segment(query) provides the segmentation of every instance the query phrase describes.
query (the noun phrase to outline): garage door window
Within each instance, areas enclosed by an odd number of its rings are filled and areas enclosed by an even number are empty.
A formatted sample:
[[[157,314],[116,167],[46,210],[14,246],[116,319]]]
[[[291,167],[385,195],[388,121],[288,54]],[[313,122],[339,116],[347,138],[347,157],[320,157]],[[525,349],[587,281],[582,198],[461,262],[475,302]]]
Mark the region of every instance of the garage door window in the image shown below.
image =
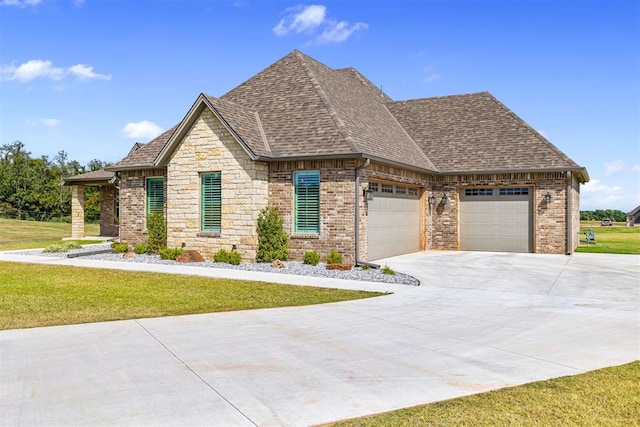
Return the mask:
[[[320,230],[320,182],[319,171],[303,171],[299,172],[294,172],[295,200],[295,233],[312,233],[317,234]]]
[[[465,196],[492,196],[493,194],[493,189],[487,188],[474,188],[472,189],[465,189]]]
[[[499,192],[501,196],[522,195],[528,195],[529,193],[529,188],[527,187],[512,187],[510,188],[500,188]]]

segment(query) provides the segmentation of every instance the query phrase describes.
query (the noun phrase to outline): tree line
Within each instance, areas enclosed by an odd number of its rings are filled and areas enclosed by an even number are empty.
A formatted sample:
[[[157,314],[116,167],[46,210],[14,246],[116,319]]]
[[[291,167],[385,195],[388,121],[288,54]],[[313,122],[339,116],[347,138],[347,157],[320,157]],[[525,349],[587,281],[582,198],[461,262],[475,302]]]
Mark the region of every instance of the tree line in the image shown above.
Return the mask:
[[[71,187],[61,185],[64,178],[103,168],[109,164],[95,158],[85,165],[81,165],[78,161],[70,160],[67,153],[61,149],[51,160],[48,156],[43,156],[34,158],[21,141],[15,141],[10,144],[0,146],[0,216],[22,219],[39,220],[55,220],[70,221],[71,207]],[[99,189],[94,187],[85,187],[85,221],[99,221],[100,206],[99,201]]]
[[[615,222],[626,222],[627,218],[626,213],[619,210],[606,209],[604,210],[584,211],[580,211],[580,220],[587,221],[597,221],[605,219],[609,219]]]

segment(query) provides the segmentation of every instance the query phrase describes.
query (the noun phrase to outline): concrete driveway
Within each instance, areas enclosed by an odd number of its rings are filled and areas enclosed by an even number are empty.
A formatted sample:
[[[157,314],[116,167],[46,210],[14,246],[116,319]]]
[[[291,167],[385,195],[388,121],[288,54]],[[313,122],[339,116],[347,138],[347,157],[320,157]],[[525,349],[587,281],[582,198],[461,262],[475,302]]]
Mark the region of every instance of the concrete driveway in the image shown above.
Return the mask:
[[[425,252],[386,259],[380,262],[420,278],[421,287],[394,286],[394,295],[328,305],[123,321],[0,332],[0,425],[133,425],[304,426],[370,414],[479,392],[626,363],[640,358],[640,256],[576,254],[572,256],[462,252]]]

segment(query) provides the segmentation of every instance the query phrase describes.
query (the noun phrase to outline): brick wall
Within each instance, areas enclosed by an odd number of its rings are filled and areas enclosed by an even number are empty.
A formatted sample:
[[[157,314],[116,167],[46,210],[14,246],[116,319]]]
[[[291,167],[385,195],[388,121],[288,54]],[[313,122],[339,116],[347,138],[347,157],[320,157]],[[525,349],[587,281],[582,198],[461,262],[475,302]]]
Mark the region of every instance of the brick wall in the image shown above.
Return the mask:
[[[209,110],[205,110],[188,131],[171,158],[167,168],[167,246],[172,247],[179,247],[184,243],[186,248],[198,250],[204,257],[210,257],[221,249],[231,250],[234,244],[245,262],[255,262],[257,243],[256,227],[259,211],[267,205],[268,183],[267,184],[268,166],[265,162],[254,162],[226,128]],[[220,233],[201,233],[200,198],[200,174],[208,172],[221,172],[222,186],[222,216]]]
[[[121,172],[120,189],[120,241],[125,242],[132,246],[139,243],[143,243],[147,241],[146,224],[146,177],[165,177],[165,201],[166,199],[166,169],[162,169],[139,170],[133,171],[125,171]]]
[[[117,192],[118,191],[113,185],[104,185],[100,187],[100,205],[101,209],[100,214],[100,236],[118,236],[118,224],[115,215],[115,205],[118,197]]]
[[[284,220],[285,231],[290,234],[289,249],[290,260],[302,260],[305,251],[316,250],[324,261],[327,254],[334,249],[338,250],[343,256],[345,262],[354,263],[355,245],[354,241],[355,227],[355,198],[354,193],[356,160],[323,160],[321,161],[303,161],[271,163],[269,170],[269,204],[277,206]],[[318,235],[307,235],[294,233],[294,200],[293,171],[316,170],[320,171],[320,231]]]
[[[567,177],[565,172],[550,172],[546,173],[522,173],[480,174],[437,176],[433,185],[433,190],[438,196],[438,202],[443,192],[447,193],[449,200],[447,204],[437,206],[433,219],[432,248],[452,251],[458,249],[458,227],[459,191],[467,187],[484,186],[494,187],[501,186],[528,186],[533,188],[533,240],[534,252],[562,254],[566,253],[566,234],[567,218],[566,213]],[[579,226],[579,187],[576,180],[572,192],[574,199],[572,216],[574,220],[573,227]],[[551,202],[547,204],[544,200],[544,196],[548,191],[551,195]]]

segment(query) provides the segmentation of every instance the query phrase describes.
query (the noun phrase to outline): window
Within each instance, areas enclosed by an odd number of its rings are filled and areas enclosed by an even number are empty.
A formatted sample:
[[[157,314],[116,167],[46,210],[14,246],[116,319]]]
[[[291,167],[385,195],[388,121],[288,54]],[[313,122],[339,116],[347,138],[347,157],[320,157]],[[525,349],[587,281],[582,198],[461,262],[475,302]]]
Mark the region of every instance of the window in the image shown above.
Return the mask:
[[[146,194],[147,192],[146,206],[147,216],[155,213],[164,214],[164,178],[160,177],[155,177],[153,178],[147,178],[146,183]]]
[[[374,192],[378,192],[379,190],[379,184],[376,182],[369,182],[369,186],[368,184],[369,189],[373,191]]]
[[[411,196],[418,196],[418,188],[413,187],[409,187],[408,190],[408,194]]]
[[[465,195],[468,196],[492,196],[493,194],[493,189],[487,188],[475,188],[471,189],[465,189]]]
[[[295,202],[295,233],[319,233],[320,229],[320,182],[319,171],[302,171],[300,172],[294,172]]]
[[[381,192],[384,193],[393,193],[393,190],[394,186],[390,184],[381,184]]]
[[[206,173],[201,175],[201,230],[207,232],[221,232],[221,173]]]
[[[395,190],[396,194],[406,194],[407,192],[407,187],[403,186],[397,186],[395,187],[396,191]]]
[[[510,187],[508,188],[500,188],[499,193],[501,196],[518,195],[528,195],[529,193],[529,188],[527,187]]]

